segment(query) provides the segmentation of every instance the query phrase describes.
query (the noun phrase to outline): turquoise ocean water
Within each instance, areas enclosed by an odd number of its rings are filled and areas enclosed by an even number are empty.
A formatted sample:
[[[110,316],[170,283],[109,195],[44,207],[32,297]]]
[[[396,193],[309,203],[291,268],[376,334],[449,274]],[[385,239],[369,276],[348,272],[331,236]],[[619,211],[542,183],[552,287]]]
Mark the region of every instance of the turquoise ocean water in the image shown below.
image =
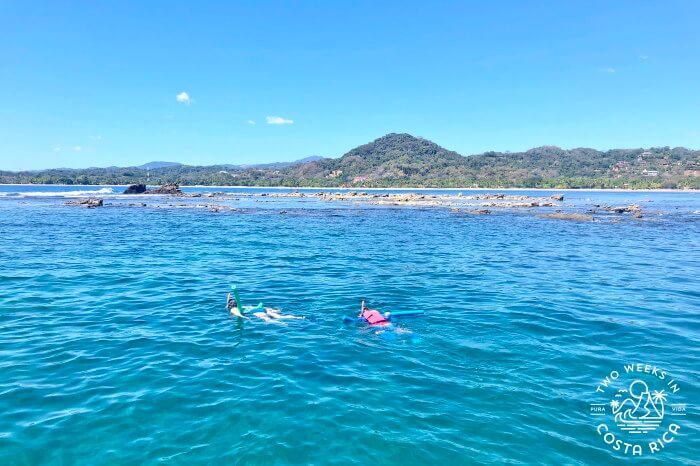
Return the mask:
[[[639,203],[645,211],[644,219],[611,216],[594,223],[542,219],[532,212],[499,211],[487,216],[458,215],[446,209],[363,207],[349,203],[322,203],[312,199],[230,198],[236,212],[216,212],[177,205],[210,202],[200,198],[179,200],[119,196],[118,188],[96,187],[0,186],[0,465],[193,464],[620,464],[695,464],[700,453],[697,411],[700,398],[700,195],[692,193],[565,193],[570,206]],[[611,401],[595,391],[604,377],[632,362],[662,367],[680,388],[668,401],[664,423],[652,434],[637,437],[642,445],[661,435],[671,421],[682,427],[662,451],[637,457],[613,449],[596,430],[601,420],[591,415],[590,403]],[[225,294],[232,283],[238,284],[244,304],[264,303],[308,318],[282,325],[232,319],[225,308]],[[356,313],[361,299],[380,310],[423,309],[426,316],[401,320],[398,327],[414,333],[380,333],[360,325],[342,323],[342,315]],[[92,210],[62,205],[67,196],[103,195],[106,206]],[[686,415],[671,419],[670,402],[686,405]],[[143,200],[148,207],[128,207]]]

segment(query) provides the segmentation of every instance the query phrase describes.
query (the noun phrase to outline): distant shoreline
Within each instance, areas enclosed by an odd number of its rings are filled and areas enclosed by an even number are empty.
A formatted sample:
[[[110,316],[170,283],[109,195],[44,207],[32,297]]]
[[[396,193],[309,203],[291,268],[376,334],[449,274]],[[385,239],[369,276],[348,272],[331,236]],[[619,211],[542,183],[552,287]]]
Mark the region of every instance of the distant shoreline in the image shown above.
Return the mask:
[[[386,187],[382,188],[370,187],[354,187],[350,188],[336,187],[315,187],[255,186],[242,186],[238,185],[234,186],[190,185],[180,185],[181,188],[243,189],[278,190],[292,189],[293,190],[336,190],[359,191],[383,191],[387,190],[408,191],[457,191],[461,190],[476,191],[546,191],[569,192],[637,192],[700,193],[700,190],[694,189],[647,189],[603,188],[516,188],[484,188],[462,187],[449,188],[409,187]],[[79,186],[84,187],[88,186],[101,187],[127,187],[131,185],[113,185],[109,184],[93,185],[40,184],[0,184],[0,186],[43,186],[74,187]]]

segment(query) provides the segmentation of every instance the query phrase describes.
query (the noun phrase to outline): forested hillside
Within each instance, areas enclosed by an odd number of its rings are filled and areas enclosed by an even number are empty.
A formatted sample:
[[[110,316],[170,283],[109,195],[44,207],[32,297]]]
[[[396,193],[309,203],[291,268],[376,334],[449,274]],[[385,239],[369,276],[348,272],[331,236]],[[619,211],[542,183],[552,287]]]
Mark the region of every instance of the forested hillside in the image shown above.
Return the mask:
[[[495,187],[556,188],[689,188],[700,189],[700,151],[666,147],[610,150],[604,152],[588,148],[564,149],[553,146],[545,146],[518,153],[489,152],[477,155],[463,156],[424,139],[405,134],[392,133],[356,148],[337,159],[328,158],[285,164],[273,164],[251,167],[227,165],[209,166],[163,165],[148,170],[142,167],[120,168],[60,169],[24,172],[0,172],[0,183],[95,184],[122,184],[143,183],[158,184],[173,182],[183,185],[307,186],[332,187],[342,186],[363,187]]]

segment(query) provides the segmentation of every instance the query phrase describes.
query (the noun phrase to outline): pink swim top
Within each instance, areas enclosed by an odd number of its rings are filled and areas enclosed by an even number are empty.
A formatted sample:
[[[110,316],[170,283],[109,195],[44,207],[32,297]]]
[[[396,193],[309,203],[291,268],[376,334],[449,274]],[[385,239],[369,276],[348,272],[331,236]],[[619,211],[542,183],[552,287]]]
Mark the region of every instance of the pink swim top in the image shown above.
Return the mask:
[[[378,325],[387,324],[388,321],[379,311],[375,310],[365,309],[362,314],[362,317],[371,325]]]

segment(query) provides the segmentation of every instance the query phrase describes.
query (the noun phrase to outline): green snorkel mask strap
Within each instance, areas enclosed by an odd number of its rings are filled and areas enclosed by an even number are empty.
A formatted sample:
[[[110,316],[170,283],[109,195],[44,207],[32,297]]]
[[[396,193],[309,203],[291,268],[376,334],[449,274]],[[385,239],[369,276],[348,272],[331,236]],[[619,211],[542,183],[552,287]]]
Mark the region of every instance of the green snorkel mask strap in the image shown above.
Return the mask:
[[[231,287],[238,309],[242,310],[243,308],[242,303],[241,303],[238,291],[237,286],[233,285]]]
[[[235,300],[239,310],[244,313],[244,308],[239,296],[238,290],[236,285],[231,285],[231,289],[235,298]],[[261,309],[263,308],[263,304],[261,301],[254,309]]]

